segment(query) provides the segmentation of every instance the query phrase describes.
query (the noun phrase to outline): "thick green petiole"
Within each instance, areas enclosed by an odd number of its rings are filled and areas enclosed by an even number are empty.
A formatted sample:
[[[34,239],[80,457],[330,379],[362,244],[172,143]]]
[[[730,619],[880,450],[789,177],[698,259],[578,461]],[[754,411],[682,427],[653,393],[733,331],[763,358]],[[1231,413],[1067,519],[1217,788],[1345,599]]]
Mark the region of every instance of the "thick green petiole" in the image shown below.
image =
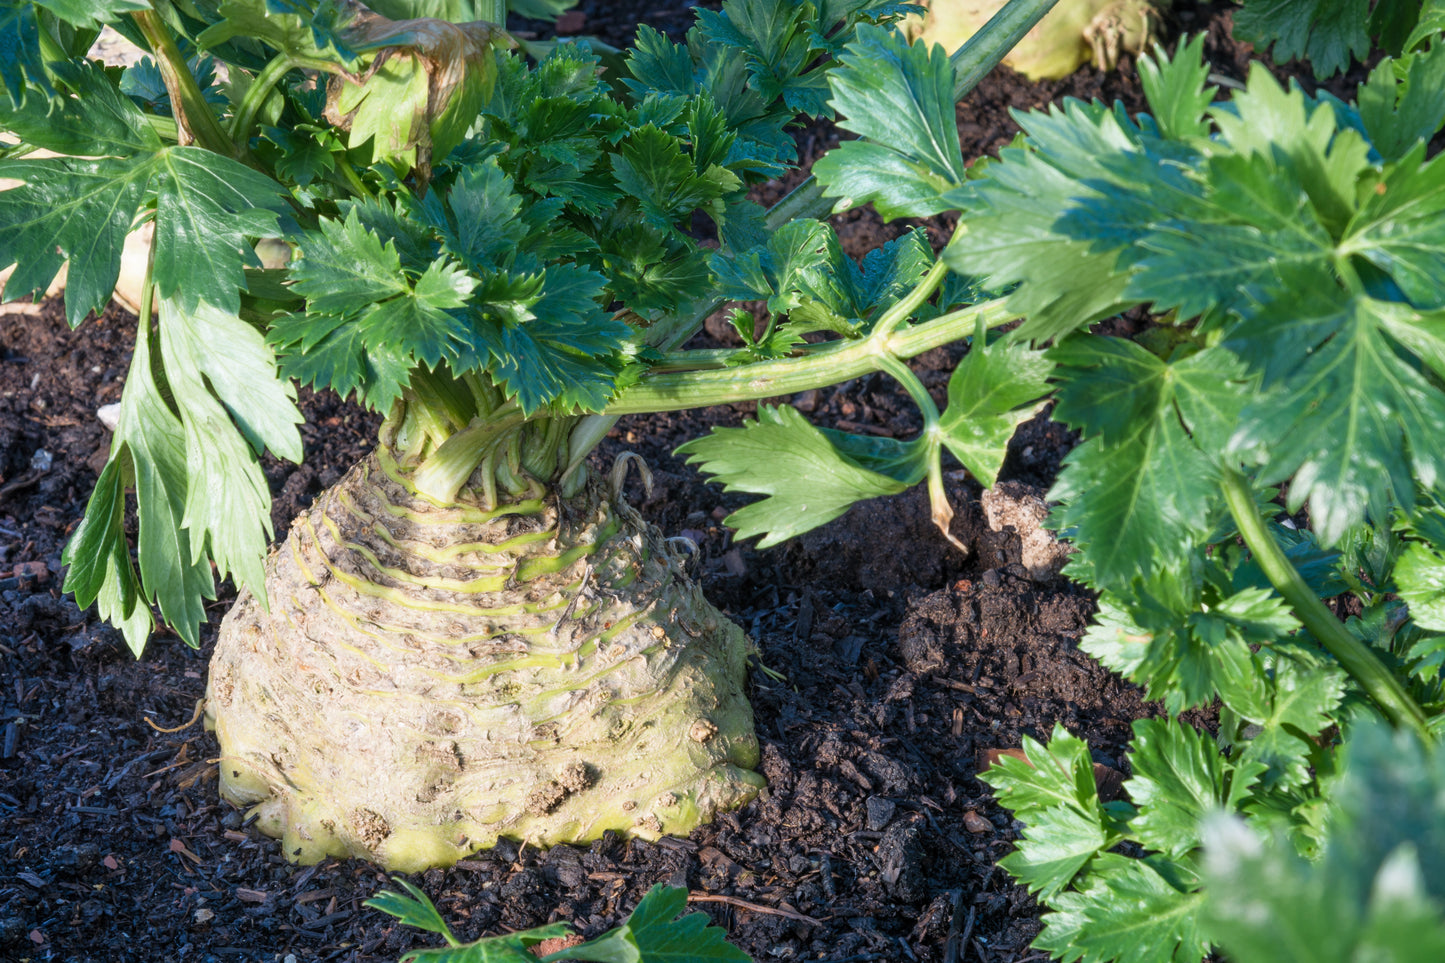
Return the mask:
[[[1428,738],[1428,722],[1424,713],[1396,677],[1366,645],[1349,633],[1308,586],[1274,541],[1258,511],[1247,479],[1237,471],[1225,469],[1220,485],[1242,538],[1272,585],[1290,605],[1299,619],[1324,648],[1329,651],[1397,727],[1411,729],[1423,738]]]
[[[954,99],[959,100],[975,87],[983,77],[997,67],[1005,55],[1054,7],[1058,0],[1013,0],[1006,4],[972,37],[949,58],[955,72]]]
[[[905,359],[971,335],[980,316],[987,328],[997,327],[1017,318],[1000,298],[965,308],[920,324],[889,332],[884,329],[859,340],[828,342],[794,358],[721,369],[666,374],[650,377],[624,391],[605,409],[604,416],[675,410],[775,397],[830,385],[879,370],[883,357]]]
[[[158,13],[152,10],[134,12],[132,17],[151,48],[182,127],[189,132],[202,147],[220,154],[232,157],[236,155],[235,145],[206,100],[168,28]]]

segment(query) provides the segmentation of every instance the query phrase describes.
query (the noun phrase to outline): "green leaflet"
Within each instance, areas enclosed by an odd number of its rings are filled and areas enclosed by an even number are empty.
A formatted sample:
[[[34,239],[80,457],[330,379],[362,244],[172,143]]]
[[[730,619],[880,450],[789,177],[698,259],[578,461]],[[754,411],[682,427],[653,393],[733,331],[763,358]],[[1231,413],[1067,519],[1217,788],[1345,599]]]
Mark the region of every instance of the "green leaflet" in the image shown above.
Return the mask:
[[[986,278],[991,289],[1003,291],[1018,285],[1009,297],[1009,308],[1027,318],[1011,336],[1019,340],[1043,341],[1066,334],[1125,307],[1124,293],[1128,276],[1117,269],[1122,245],[1073,239],[1059,219],[1078,199],[1102,196],[1055,164],[1082,156],[1077,144],[1068,143],[1046,156],[1032,145],[1002,149],[999,161],[986,167],[986,175],[950,193],[950,206],[969,212],[967,231],[950,243],[942,255],[952,270],[968,276]],[[1056,121],[1073,126],[1092,121],[1094,114],[1108,130],[1105,143],[1118,147],[1126,136],[1112,113],[1070,102]],[[1039,125],[1045,118],[1033,113],[1022,119],[1025,124]]]
[[[114,449],[99,477],[84,514],[63,551],[62,560],[67,567],[64,590],[74,593],[78,604],[86,606],[95,601],[100,616],[119,629],[134,653],[139,655],[154,625],[149,603],[143,592],[123,531],[125,500],[123,475],[130,465],[123,452]]]
[[[1368,53],[1370,45],[1369,19],[1371,5],[1368,0],[1246,0],[1235,18],[1235,35],[1264,49],[1272,48],[1272,56],[1278,63],[1301,57],[1309,61],[1317,77],[1328,77],[1345,69],[1352,58],[1362,58]]]
[[[1129,832],[1146,847],[1177,860],[1197,848],[1199,841],[1198,828],[1201,817],[1217,808],[1236,812],[1265,766],[1254,761],[1238,766],[1227,761],[1209,735],[1169,719],[1136,720],[1129,758],[1132,774],[1124,789],[1139,812],[1129,822]]]
[[[1358,99],[1361,121],[1373,145],[1387,163],[1401,159],[1422,141],[1428,141],[1445,122],[1445,104],[1431,93],[1445,87],[1445,45],[1437,41],[1428,49],[1405,59],[1403,84],[1396,81],[1401,64],[1396,61],[1384,61],[1371,72],[1368,82],[1359,88]]]
[[[206,304],[190,314],[168,299],[161,304],[158,359],[167,374],[167,396],[163,396],[154,378],[152,337],[142,325],[122,400],[122,411],[109,460],[82,520],[65,550],[66,586],[83,606],[98,599],[102,613],[122,630],[132,650],[139,654],[153,625],[148,602],[159,604],[163,618],[192,646],[199,645],[198,627],[204,619],[203,600],[216,598],[211,563],[260,594],[263,559],[271,534],[269,489],[257,459],[264,449],[299,463],[301,448],[293,390],[276,377],[274,362],[259,333],[237,318]],[[140,579],[131,563],[122,525],[123,482],[134,478],[139,528],[137,543]],[[179,418],[165,400],[174,397]]]
[[[1259,481],[1267,485],[1293,476],[1287,504],[1292,512],[1309,500],[1314,528],[1324,546],[1333,545],[1368,513],[1383,516],[1392,504],[1414,505],[1413,472],[1426,479],[1445,478],[1445,452],[1437,427],[1445,417],[1445,394],[1405,357],[1395,333],[1408,328],[1410,337],[1433,338],[1439,333],[1413,326],[1419,314],[1402,305],[1347,295],[1334,286],[1299,290],[1286,307],[1283,298],[1254,322],[1247,342],[1242,336],[1225,344],[1264,367],[1266,392],[1243,409],[1230,449],[1261,466]],[[1267,360],[1263,352],[1291,349],[1300,344],[1313,353],[1286,374],[1272,375],[1282,362]]]
[[[1216,464],[1199,445],[1199,438],[1219,429],[1240,401],[1218,377],[1231,371],[1229,362],[1217,363],[1205,352],[1169,365],[1134,343],[1112,338],[1092,337],[1070,339],[1049,352],[1059,384],[1056,418],[1084,430],[1087,439],[1069,455],[1049,497],[1062,503],[1055,521],[1085,551],[1092,566],[1091,581],[1101,588],[1121,587],[1140,576],[1159,571],[1183,570],[1194,547],[1209,535],[1221,510]],[[1180,416],[1187,410],[1201,430],[1192,438]]]
[[[1198,963],[1210,948],[1199,926],[1198,915],[1203,899],[1191,878],[1180,879],[1177,867],[1163,861],[1130,858],[1110,853],[1099,856],[1092,867],[1085,889],[1061,894],[1050,902],[1051,911],[1043,917],[1045,929],[1033,945],[1065,961],[1088,963]]]
[[[1425,751],[1407,732],[1391,733],[1373,722],[1352,733],[1346,744],[1346,775],[1336,787],[1337,806],[1323,857],[1313,864],[1303,861],[1279,838],[1271,846],[1240,823],[1223,816],[1212,819],[1205,827],[1206,931],[1238,963],[1330,963],[1369,959],[1425,963],[1445,954],[1445,928],[1439,908],[1445,895],[1445,874],[1430,856],[1445,845],[1445,816],[1440,802],[1445,785],[1445,755]]]
[[[291,385],[278,379],[274,359],[262,336],[242,320],[204,303],[188,314],[170,299],[161,301],[160,348],[169,387],[176,398],[185,435],[187,482],[183,525],[191,537],[191,561],[203,565],[209,555],[222,575],[233,574],[237,583],[264,598],[263,560],[272,535],[270,491],[257,457],[266,449],[297,464],[302,458],[301,438],[295,426],[303,421]]]
[[[1028,761],[1005,755],[979,777],[993,788],[1001,802],[1029,825],[1017,850],[999,862],[1046,902],[1051,902],[1090,861],[1120,840],[1099,800],[1087,745],[1056,724],[1047,747],[1025,736],[1022,742]]]
[[[1289,658],[1281,658],[1273,666],[1272,685],[1251,701],[1235,696],[1228,704],[1235,711],[1261,727],[1244,746],[1246,760],[1259,763],[1266,767],[1260,778],[1262,786],[1271,790],[1301,787],[1309,780],[1314,747],[1310,740],[1332,723],[1345,695],[1346,681],[1344,674],[1334,665],[1310,666]]]
[[[193,551],[193,535],[184,526],[188,476],[185,429],[161,396],[153,376],[150,334],[141,326],[122,398],[120,421],[113,440],[111,463],[127,467],[135,481],[138,524],[137,553],[144,598],[159,605],[162,616],[192,647],[199,646],[199,626],[204,620],[203,600],[216,597],[210,566]],[[114,609],[121,608],[137,591],[132,570],[118,561],[126,549],[113,543],[100,549],[109,559],[104,572],[105,584],[96,585],[94,569],[67,578],[67,588],[76,591],[78,604],[87,605],[98,595]],[[74,559],[81,545],[100,546],[105,535],[120,536],[114,516],[119,506],[119,492],[100,488],[88,507],[86,519],[67,555]],[[138,654],[152,625],[148,609],[143,620],[133,609],[121,628],[128,630],[127,643]],[[111,484],[119,484],[119,468]]]
[[[545,956],[544,961],[581,960],[597,963],[749,963],[749,956],[726,942],[726,931],[714,926],[705,914],[694,912],[679,916],[687,907],[687,890],[660,885],[652,886],[623,925],[595,939]],[[465,944],[456,939],[423,891],[400,877],[394,878],[407,892],[382,891],[364,904],[398,918],[406,925],[442,935],[450,945],[446,948],[413,950],[404,955],[401,963],[527,963],[538,958],[529,949],[547,939],[570,934],[570,927],[562,922],[496,937],[484,938]]]
[[[943,49],[920,44],[911,46],[899,31],[860,26],[857,40],[839,57],[842,66],[828,77],[833,91],[832,106],[845,117],[839,124],[866,139],[846,142],[817,161],[812,171],[831,196],[840,198],[839,208],[870,202],[886,220],[902,216],[927,216],[950,208],[946,194],[965,181],[966,171],[958,141],[953,103],[954,72]]]
[[[769,342],[775,330],[784,353],[808,331],[829,330],[852,337],[866,333],[867,325],[919,282],[934,261],[923,232],[915,230],[870,252],[859,265],[846,255],[833,228],[822,222],[803,220],[790,222],[771,235],[766,244],[733,256],[715,254],[709,262],[718,282],[718,296],[738,301],[764,299],[773,318],[763,342]],[[768,356],[766,352],[749,350],[739,360]],[[752,333],[747,330],[743,340],[751,345]]]
[[[1394,575],[1400,598],[1408,604],[1412,620],[1423,628],[1435,631],[1445,631],[1445,557],[1424,543],[1414,542],[1409,545],[1395,566]]]
[[[1006,457],[1008,445],[1019,425],[1033,417],[1043,407],[1054,366],[1044,352],[1032,350],[1020,343],[998,342],[990,345],[980,323],[970,349],[949,378],[948,405],[939,420],[943,444],[986,488],[993,485]]]
[[[679,916],[687,907],[687,890],[659,885],[652,887],[640,902],[624,925],[595,940],[551,955],[547,960],[585,960],[600,963],[749,963],[751,957],[725,941],[726,931],[713,925],[705,914],[696,912]]]
[[[246,240],[275,234],[281,187],[268,178],[235,161],[196,147],[165,147],[149,156],[0,161],[0,175],[25,182],[0,194],[0,262],[17,264],[15,279],[7,288],[7,298],[46,288],[63,262],[71,262],[66,301],[67,318],[73,327],[108,301],[118,275],[124,239],[148,194],[155,196],[154,277],[162,297],[174,298],[188,311],[204,300],[230,313],[239,309],[239,292],[245,289],[244,267],[259,264]]]
[[[736,529],[738,539],[762,535],[759,546],[766,548],[839,517],[855,502],[901,492],[924,477],[926,449],[886,439],[865,440],[813,427],[794,408],[761,405],[757,420],[741,428],[720,428],[680,446],[676,452],[722,483],[725,490],[758,493],[768,496],[729,515],[725,523]],[[872,457],[864,463],[843,444],[863,447]]]

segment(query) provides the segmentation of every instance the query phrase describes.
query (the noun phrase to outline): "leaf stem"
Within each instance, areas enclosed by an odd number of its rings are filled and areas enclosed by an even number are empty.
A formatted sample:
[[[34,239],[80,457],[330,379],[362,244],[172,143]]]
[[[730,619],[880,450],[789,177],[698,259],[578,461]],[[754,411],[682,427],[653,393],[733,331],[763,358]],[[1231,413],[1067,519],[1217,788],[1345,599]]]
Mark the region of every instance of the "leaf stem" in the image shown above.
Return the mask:
[[[257,74],[238,107],[230,125],[230,136],[234,144],[246,145],[249,141],[257,116],[274,88],[287,73],[294,69],[313,69],[324,72],[337,72],[338,66],[322,60],[286,54],[280,54],[274,58]]]
[[[905,358],[971,335],[980,317],[986,328],[996,327],[1018,318],[1000,298],[955,311],[927,322],[892,332],[879,332],[855,341],[835,341],[816,346],[798,357],[721,369],[669,373],[644,377],[641,382],[623,391],[604,411],[605,416],[677,410],[775,397],[834,384],[880,369],[882,357]]]
[[[1397,727],[1411,729],[1424,738],[1428,738],[1428,719],[1398,679],[1363,642],[1355,638],[1314,593],[1284,554],[1268,531],[1256,507],[1251,488],[1246,478],[1234,469],[1224,469],[1220,486],[1242,537],[1271,584],[1291,606],[1301,622],[1324,648],[1329,651]]]
[[[1010,0],[976,33],[949,58],[955,72],[954,100],[958,101],[970,92],[1002,59],[1055,5],[1058,0]]]
[[[768,210],[765,219],[766,229],[771,233],[793,220],[805,218],[812,219],[820,218],[827,214],[831,206],[824,198],[823,186],[810,174],[791,191]]]
[[[237,157],[236,146],[222,126],[205,98],[167,26],[155,10],[133,12],[132,17],[151,48],[169,94],[179,126],[189,132],[200,146],[228,157]]]
[[[948,267],[942,259],[936,261],[923,278],[906,297],[893,304],[879,319],[874,326],[869,337],[887,338],[899,324],[912,317],[932,296],[948,272]]]

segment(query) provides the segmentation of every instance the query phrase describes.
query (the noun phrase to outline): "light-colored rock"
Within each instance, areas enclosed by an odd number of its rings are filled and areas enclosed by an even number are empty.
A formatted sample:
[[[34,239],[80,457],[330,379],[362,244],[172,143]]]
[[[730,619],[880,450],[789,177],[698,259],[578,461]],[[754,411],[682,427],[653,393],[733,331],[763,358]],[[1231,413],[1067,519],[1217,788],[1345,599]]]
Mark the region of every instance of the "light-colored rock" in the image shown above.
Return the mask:
[[[1072,551],[1071,547],[1059,542],[1049,530],[1042,526],[1050,509],[1038,489],[1016,482],[1003,482],[983,492],[982,503],[988,525],[995,532],[1011,526],[1022,539],[1022,561],[1035,580],[1044,581],[1058,574]]]
[[[97,411],[97,416],[100,421],[109,431],[113,432],[117,430],[121,414],[121,403],[112,403],[100,407]]]

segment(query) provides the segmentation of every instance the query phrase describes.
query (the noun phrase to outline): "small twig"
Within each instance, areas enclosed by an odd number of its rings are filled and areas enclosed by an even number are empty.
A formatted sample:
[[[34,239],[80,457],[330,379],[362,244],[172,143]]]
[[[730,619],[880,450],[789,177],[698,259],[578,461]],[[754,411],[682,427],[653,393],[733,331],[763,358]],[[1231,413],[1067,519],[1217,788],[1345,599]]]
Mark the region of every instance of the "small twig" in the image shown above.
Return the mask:
[[[151,726],[157,733],[172,734],[181,732],[195,724],[201,718],[205,704],[205,698],[197,700],[193,715],[187,723],[175,728],[164,728],[159,726],[148,716],[143,717],[145,722]]]
[[[700,894],[689,894],[688,903],[703,902],[711,902],[727,904],[733,907],[750,911],[779,916],[821,927],[821,921],[791,910],[771,907],[724,895]]]

